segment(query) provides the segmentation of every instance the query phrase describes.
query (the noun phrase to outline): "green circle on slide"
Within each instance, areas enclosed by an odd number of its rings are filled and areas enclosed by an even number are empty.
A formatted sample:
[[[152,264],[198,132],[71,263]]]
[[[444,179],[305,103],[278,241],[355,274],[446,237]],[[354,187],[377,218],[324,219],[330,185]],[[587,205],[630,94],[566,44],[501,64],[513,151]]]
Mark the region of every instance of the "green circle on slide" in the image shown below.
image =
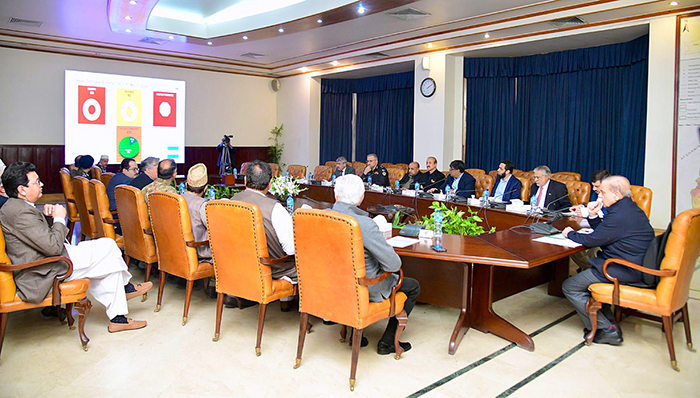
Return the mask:
[[[137,156],[140,150],[140,144],[135,138],[131,137],[125,137],[118,143],[118,150],[120,155],[124,158],[133,158]]]

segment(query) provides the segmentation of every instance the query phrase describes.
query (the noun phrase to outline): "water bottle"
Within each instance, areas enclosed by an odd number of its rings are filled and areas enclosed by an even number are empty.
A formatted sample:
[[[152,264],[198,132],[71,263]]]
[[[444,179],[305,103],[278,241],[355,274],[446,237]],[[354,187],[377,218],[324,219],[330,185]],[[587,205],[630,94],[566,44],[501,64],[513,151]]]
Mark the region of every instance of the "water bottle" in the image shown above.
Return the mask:
[[[310,171],[308,175],[308,180],[311,181],[312,181],[313,177],[313,175]]]
[[[434,224],[433,245],[435,249],[442,250],[442,241],[443,233],[442,229],[443,217],[441,210],[437,209],[434,214]]]
[[[486,206],[488,205],[489,191],[490,190],[486,189],[483,191],[482,202],[482,206]]]
[[[445,201],[449,201],[450,195],[451,187],[450,185],[446,185],[445,190]]]
[[[420,190],[420,185],[417,181],[415,184],[415,190],[416,192]]]
[[[287,199],[287,203],[286,205],[288,213],[291,214],[294,212],[294,200],[292,196],[290,194]]]
[[[530,203],[530,212],[531,214],[534,213],[537,207],[537,200],[535,195],[534,194],[531,196]]]
[[[237,178],[238,171],[237,168],[234,168],[233,171],[234,178]]]
[[[336,179],[337,178],[335,174],[333,174],[331,178],[331,182],[334,183]]]
[[[185,183],[183,182],[181,182],[178,187],[179,194],[182,195],[185,193]]]
[[[285,173],[285,176],[288,180],[289,178],[289,173],[287,170]]]
[[[211,200],[215,200],[216,198],[216,194],[215,190],[213,186],[210,186],[208,192],[208,199]]]
[[[372,183],[372,177],[370,174],[368,177],[368,185],[370,185],[371,187]]]
[[[400,185],[398,180],[396,180],[395,183],[395,189],[398,189],[396,190],[400,189]]]

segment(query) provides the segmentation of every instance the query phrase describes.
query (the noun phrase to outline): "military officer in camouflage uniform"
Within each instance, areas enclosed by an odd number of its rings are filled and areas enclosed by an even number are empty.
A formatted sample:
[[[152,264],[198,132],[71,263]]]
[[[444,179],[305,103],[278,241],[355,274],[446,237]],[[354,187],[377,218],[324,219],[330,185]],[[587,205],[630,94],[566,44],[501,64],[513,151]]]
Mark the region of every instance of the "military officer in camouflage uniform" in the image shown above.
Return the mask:
[[[377,155],[372,153],[367,155],[367,165],[363,172],[361,177],[364,182],[368,182],[369,175],[372,179],[372,183],[381,186],[390,186],[388,172],[385,167],[379,164]]]
[[[164,159],[158,163],[158,176],[153,182],[145,186],[142,190],[147,206],[149,203],[148,195],[153,192],[168,192],[178,194],[177,190],[170,184],[175,180],[177,167],[175,161],[171,159]]]

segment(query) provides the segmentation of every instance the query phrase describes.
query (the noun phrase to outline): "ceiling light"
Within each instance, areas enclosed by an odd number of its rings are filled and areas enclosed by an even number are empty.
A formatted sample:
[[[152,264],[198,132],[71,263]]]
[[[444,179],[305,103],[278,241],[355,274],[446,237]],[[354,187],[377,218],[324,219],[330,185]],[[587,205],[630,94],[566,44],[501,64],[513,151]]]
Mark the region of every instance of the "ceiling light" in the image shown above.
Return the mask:
[[[433,48],[433,44],[432,43],[428,43],[427,46],[429,48]]]
[[[133,0],[131,0],[130,3],[132,5],[136,5],[137,3],[137,1]]]
[[[307,72],[308,70],[308,68],[307,67],[304,67],[300,68],[300,71],[303,72]]]
[[[361,3],[356,11],[360,14],[364,14],[366,10],[364,6]]]
[[[678,1],[671,1],[669,4],[672,6],[677,6],[679,4]]]
[[[212,45],[214,44],[210,41],[208,41],[207,44],[211,46]]]
[[[279,33],[284,33],[284,30],[281,26],[278,30]]]
[[[167,38],[169,38],[169,40],[173,40],[174,38],[175,37],[171,35]]]
[[[248,36],[245,36],[245,35],[241,38],[244,40],[248,40]]]
[[[333,61],[330,63],[334,66],[338,66],[339,64],[339,62],[337,61]]]
[[[128,21],[132,20],[132,17],[128,16],[125,16],[125,19]]]
[[[316,22],[320,24],[324,21],[322,19],[318,19]]]
[[[131,33],[131,29],[127,29],[129,28],[125,29],[126,34],[127,33]]]
[[[488,34],[487,32],[484,36],[484,38],[488,38],[486,39],[490,38],[489,32]]]

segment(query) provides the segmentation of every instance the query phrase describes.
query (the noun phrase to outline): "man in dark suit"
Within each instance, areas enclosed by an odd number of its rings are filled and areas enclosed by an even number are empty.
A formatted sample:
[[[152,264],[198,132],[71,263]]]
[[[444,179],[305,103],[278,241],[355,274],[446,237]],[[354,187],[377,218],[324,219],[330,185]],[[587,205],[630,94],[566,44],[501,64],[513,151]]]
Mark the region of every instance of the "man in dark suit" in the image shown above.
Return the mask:
[[[132,158],[124,158],[120,165],[120,172],[114,175],[110,180],[106,188],[106,192],[109,202],[110,210],[116,210],[115,191],[117,185],[127,185],[131,183],[136,176],[138,168],[134,159]]]
[[[425,174],[425,183],[423,187],[422,187],[424,191],[429,192],[437,192],[442,185],[446,177],[442,172],[437,169],[437,159],[434,157],[428,157],[426,161],[426,165],[427,171],[423,174]]]
[[[353,167],[349,165],[346,158],[341,156],[336,159],[336,167],[333,174],[336,178],[344,175],[355,174],[356,170]]]
[[[388,172],[386,168],[379,163],[378,158],[376,154],[368,154],[366,159],[367,161],[367,165],[363,172],[361,177],[364,182],[369,182],[370,177],[372,180],[372,184],[386,187],[390,186]]]
[[[112,332],[139,329],[146,326],[146,321],[136,321],[125,317],[128,312],[127,300],[145,294],[152,286],[152,281],[135,286],[129,282],[131,275],[114,240],[105,238],[82,242],[77,247],[64,243],[68,230],[65,224],[66,210],[62,205],[45,204],[42,212],[33,205],[42,195],[42,184],[33,164],[24,162],[17,162],[8,166],[2,176],[2,181],[9,198],[7,202],[0,210],[0,222],[5,239],[6,251],[12,263],[22,264],[53,256],[66,256],[73,262],[73,271],[68,281],[85,278],[90,280],[89,292],[94,298],[105,306],[110,320],[108,330]],[[68,271],[68,264],[58,261],[14,272],[14,279],[19,297],[24,301],[32,303],[41,303],[51,291],[54,277]],[[50,228],[45,217],[53,217],[53,224]]]
[[[608,213],[603,220],[599,217],[589,218],[589,222],[594,231],[590,234],[577,233],[567,226],[561,233],[570,239],[587,247],[600,246],[601,250],[596,256],[588,259],[592,267],[569,278],[562,284],[563,291],[578,313],[585,325],[584,334],[590,332],[591,322],[586,309],[586,304],[591,295],[587,288],[593,283],[612,283],[603,274],[603,263],[609,258],[620,258],[636,264],[642,264],[642,260],[655,234],[646,215],[632,199],[629,180],[621,176],[611,176],[603,180],[598,191],[603,201],[590,209],[591,214],[595,215],[603,205],[608,209]],[[605,305],[597,317],[597,331],[593,341],[597,343],[617,345],[623,342],[621,329],[615,322],[609,306]],[[641,272],[627,267],[613,264],[607,268],[610,274],[624,284],[643,283]]]
[[[441,187],[440,189],[444,194],[448,186],[450,187],[450,193],[467,198],[476,193],[475,187],[476,181],[469,173],[464,173],[465,167],[464,163],[460,160],[454,160],[450,163],[449,170],[449,175]]]
[[[399,182],[400,188],[405,190],[408,189],[414,189],[417,182],[421,188],[425,183],[425,177],[424,173],[420,172],[420,167],[419,163],[414,161],[409,164],[408,171],[402,178]]]
[[[135,178],[131,181],[129,185],[133,186],[139,189],[143,189],[143,188],[151,183],[156,179],[158,175],[157,168],[159,162],[158,158],[152,157],[148,157],[143,160],[140,166],[141,173]]]
[[[568,195],[568,191],[566,185],[551,179],[551,170],[545,165],[534,168],[534,176],[535,184],[530,191],[530,198],[535,197],[536,207],[554,211],[562,209],[567,209],[571,207],[571,203]]]
[[[512,175],[514,168],[514,163],[508,160],[504,160],[499,165],[497,172],[497,180],[491,194],[495,199],[496,201],[509,202],[513,199],[520,199],[522,184],[519,179]]]

